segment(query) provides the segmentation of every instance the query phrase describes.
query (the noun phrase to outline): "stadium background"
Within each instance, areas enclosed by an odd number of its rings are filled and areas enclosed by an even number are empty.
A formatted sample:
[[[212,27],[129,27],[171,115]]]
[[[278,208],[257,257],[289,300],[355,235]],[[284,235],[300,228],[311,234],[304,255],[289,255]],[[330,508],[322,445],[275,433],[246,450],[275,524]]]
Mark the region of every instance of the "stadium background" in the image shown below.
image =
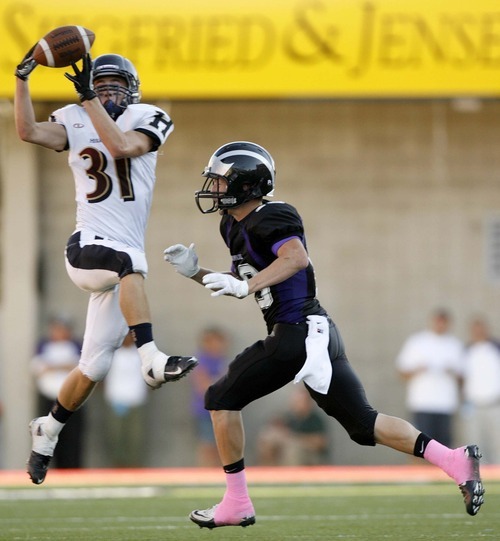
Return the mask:
[[[487,315],[500,335],[497,319],[500,297],[500,195],[497,187],[500,162],[500,13],[495,1],[442,2],[327,0],[255,1],[250,5],[230,1],[173,3],[87,2],[87,14],[78,6],[4,0],[0,7],[0,23],[4,44],[0,53],[0,95],[1,267],[0,396],[5,408],[0,439],[0,466],[23,469],[29,446],[26,424],[33,415],[34,392],[27,365],[47,313],[69,311],[83,331],[87,295],[75,288],[64,273],[63,246],[74,225],[73,183],[65,156],[19,142],[14,130],[12,104],[14,67],[32,43],[54,26],[78,23],[97,32],[93,55],[111,51],[128,56],[139,69],[144,101],[156,103],[169,111],[177,128],[159,156],[158,181],[146,240],[150,271],[147,286],[153,310],[157,343],[168,352],[193,352],[198,331],[209,322],[224,325],[234,334],[233,352],[262,337],[266,329],[253,300],[213,299],[202,289],[176,275],[162,260],[163,249],[174,242],[196,243],[202,265],[222,271],[230,262],[218,233],[218,217],[201,215],[194,206],[193,192],[201,186],[200,173],[213,150],[228,140],[247,139],[260,143],[272,153],[277,163],[277,197],[296,205],[302,213],[319,285],[319,298],[340,326],[350,359],[361,376],[373,405],[386,413],[405,415],[404,389],[394,373],[394,357],[407,334],[425,325],[428,312],[436,306],[448,306],[456,318],[455,332],[465,339],[467,318],[478,311]],[[185,466],[194,464],[194,436],[188,419],[189,379],[152,394],[149,409],[148,463],[152,466]],[[54,109],[76,98],[62,71],[37,68],[30,80],[39,120]],[[356,446],[331,422],[335,464],[400,463],[404,458],[383,447],[369,453]],[[284,400],[287,389],[246,409],[248,457],[252,461],[257,428]],[[89,403],[92,416],[86,464],[97,467],[105,463],[99,436],[101,398],[97,393]]]

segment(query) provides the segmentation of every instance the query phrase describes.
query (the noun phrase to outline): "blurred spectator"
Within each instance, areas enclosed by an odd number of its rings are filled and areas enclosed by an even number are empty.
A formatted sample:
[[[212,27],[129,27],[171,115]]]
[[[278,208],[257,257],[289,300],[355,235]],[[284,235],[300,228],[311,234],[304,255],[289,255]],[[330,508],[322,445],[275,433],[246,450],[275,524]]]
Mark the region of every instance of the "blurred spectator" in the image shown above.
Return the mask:
[[[470,343],[465,352],[464,397],[466,404],[467,417],[466,431],[471,440],[478,444],[485,460],[490,463],[500,464],[500,351],[499,346],[492,338],[488,323],[483,318],[474,318],[470,324]]]
[[[125,338],[121,347],[115,351],[110,369],[104,381],[104,396],[108,409],[106,433],[108,456],[113,467],[144,467],[145,451],[145,407],[149,390],[141,374],[141,360],[132,336],[129,332]]]
[[[47,336],[41,339],[37,346],[35,355],[31,362],[31,366],[38,394],[37,415],[44,415],[46,411],[51,409],[58,395],[60,389],[66,377],[78,364],[81,351],[81,343],[73,334],[72,324],[69,318],[63,315],[58,315],[49,320],[48,325]],[[85,410],[83,406],[74,414],[72,422],[62,430],[52,462],[56,468],[82,468],[83,445],[85,434]]]
[[[327,426],[321,411],[315,410],[316,406],[304,386],[295,387],[291,396],[289,410],[281,416],[274,419],[264,428],[259,435],[257,445],[258,463],[265,466],[278,465],[292,466],[305,465],[319,465],[328,462],[329,456]]]
[[[3,414],[3,404],[0,398],[0,469],[3,468],[2,458],[4,455],[2,436],[3,434],[2,420]]]
[[[196,423],[197,445],[197,462],[199,466],[206,467],[221,466],[215,442],[210,414],[204,407],[204,396],[207,389],[211,384],[218,380],[225,371],[228,363],[228,352],[230,341],[228,335],[223,329],[216,327],[208,327],[201,332],[198,339],[198,349],[196,356],[199,362],[198,367],[194,370],[190,379],[192,386],[192,410]]]
[[[447,310],[439,309],[432,314],[429,329],[414,334],[406,340],[397,359],[397,366],[402,377],[407,383],[407,406],[414,417],[414,426],[447,447],[453,446],[453,416],[457,412],[460,401],[460,386],[463,373],[463,343],[450,333],[451,317]]]

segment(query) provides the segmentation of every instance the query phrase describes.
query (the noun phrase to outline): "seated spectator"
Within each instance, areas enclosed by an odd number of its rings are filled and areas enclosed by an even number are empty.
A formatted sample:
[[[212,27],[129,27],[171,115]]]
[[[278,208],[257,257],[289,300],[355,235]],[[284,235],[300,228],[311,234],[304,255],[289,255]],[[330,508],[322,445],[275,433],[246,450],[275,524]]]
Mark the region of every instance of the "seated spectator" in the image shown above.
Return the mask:
[[[258,461],[259,465],[284,465],[288,466],[309,465],[319,465],[328,462],[329,448],[326,422],[321,411],[317,410],[315,404],[304,387],[295,387],[291,396],[289,410],[280,416],[272,420],[260,433],[257,444]]]

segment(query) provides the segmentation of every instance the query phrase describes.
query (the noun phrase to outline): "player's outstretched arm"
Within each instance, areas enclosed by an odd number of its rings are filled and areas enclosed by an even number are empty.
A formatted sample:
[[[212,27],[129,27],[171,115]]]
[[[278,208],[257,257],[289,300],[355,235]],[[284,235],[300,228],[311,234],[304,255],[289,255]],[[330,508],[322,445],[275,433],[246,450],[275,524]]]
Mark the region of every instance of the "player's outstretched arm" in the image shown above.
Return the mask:
[[[47,148],[60,151],[66,147],[67,141],[66,129],[61,125],[49,122],[36,122],[34,110],[29,90],[28,77],[29,73],[24,77],[20,77],[16,72],[16,84],[14,100],[14,112],[16,128],[18,134],[21,140],[43,146]]]

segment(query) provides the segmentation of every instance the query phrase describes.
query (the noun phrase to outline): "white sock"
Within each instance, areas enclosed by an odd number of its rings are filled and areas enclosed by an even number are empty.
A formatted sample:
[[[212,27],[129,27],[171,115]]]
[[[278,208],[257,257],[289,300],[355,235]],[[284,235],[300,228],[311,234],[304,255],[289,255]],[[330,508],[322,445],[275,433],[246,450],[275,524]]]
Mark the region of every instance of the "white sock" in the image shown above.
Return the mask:
[[[150,364],[155,354],[159,351],[154,341],[152,341],[145,344],[138,348],[138,352],[141,358],[142,366]]]
[[[58,421],[53,417],[51,413],[50,413],[45,421],[43,425],[43,430],[47,436],[52,439],[58,436],[61,431],[65,425],[65,424]]]

